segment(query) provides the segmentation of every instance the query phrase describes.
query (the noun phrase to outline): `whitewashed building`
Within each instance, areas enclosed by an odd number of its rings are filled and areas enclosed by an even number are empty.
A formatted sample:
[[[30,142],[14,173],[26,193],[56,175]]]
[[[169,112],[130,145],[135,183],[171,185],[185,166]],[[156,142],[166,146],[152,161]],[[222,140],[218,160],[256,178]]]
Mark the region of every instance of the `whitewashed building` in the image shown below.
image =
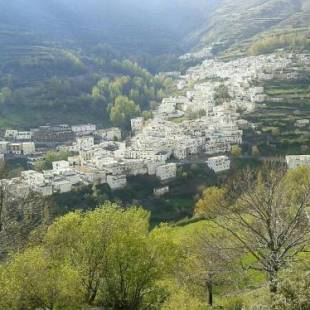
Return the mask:
[[[144,118],[142,117],[139,117],[131,119],[131,128],[132,132],[136,132],[139,131],[143,128],[144,122]]]
[[[107,141],[120,141],[122,137],[122,133],[120,128],[116,127],[112,127],[112,128],[97,130],[96,132],[96,136],[100,137],[102,140]]]
[[[77,135],[87,135],[91,134],[96,131],[96,125],[94,124],[84,124],[80,125],[73,125],[71,128],[72,131]]]
[[[301,128],[309,126],[310,122],[310,120],[308,119],[300,119],[302,120],[297,120],[295,124],[296,127]]]
[[[169,186],[163,186],[165,187],[155,188],[153,192],[155,197],[160,197],[166,194],[167,193],[169,193]]]
[[[285,157],[287,158],[286,159],[287,165],[289,169],[293,169],[302,166],[310,166],[310,155],[289,155]]]
[[[86,149],[88,149],[94,146],[94,137],[90,136],[86,136],[82,137],[78,137],[76,140],[76,143],[79,150]]]
[[[120,189],[125,187],[127,184],[127,182],[126,175],[108,175],[107,178],[107,182],[111,189],[114,190]]]
[[[52,163],[53,168],[53,172],[57,174],[61,174],[65,172],[70,170],[70,165],[69,161],[61,160],[63,161],[56,161]]]
[[[8,151],[8,144],[10,144],[6,141],[0,141],[0,154],[6,154]]]
[[[170,163],[168,164],[162,165],[156,168],[156,176],[162,181],[163,181],[175,178],[176,177],[177,169],[177,165],[174,163]]]
[[[215,156],[217,157],[212,157],[207,160],[207,164],[210,169],[211,169],[216,173],[217,173],[229,170],[230,169],[230,165],[231,163],[229,158],[227,157],[229,156]]]

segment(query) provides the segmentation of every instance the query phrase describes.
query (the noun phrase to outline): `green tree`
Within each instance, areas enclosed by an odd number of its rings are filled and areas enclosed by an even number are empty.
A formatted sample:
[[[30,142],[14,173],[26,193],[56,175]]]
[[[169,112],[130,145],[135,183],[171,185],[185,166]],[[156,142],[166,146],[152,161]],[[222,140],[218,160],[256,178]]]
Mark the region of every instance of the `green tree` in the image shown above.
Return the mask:
[[[186,258],[179,274],[183,280],[189,287],[194,286],[197,290],[202,289],[204,295],[206,295],[209,305],[212,306],[214,302],[214,294],[215,288],[219,287],[228,289],[228,286],[237,287],[238,282],[241,278],[240,258],[242,254],[238,249],[233,248],[232,243],[231,236],[224,230],[209,222],[209,226],[201,231],[197,231],[186,240],[185,252],[187,253]]]
[[[49,229],[45,241],[47,250],[56,262],[66,261],[75,270],[80,274],[80,285],[85,303],[93,305],[103,306],[114,309],[146,309],[151,305],[155,307],[165,300],[167,292],[160,286],[160,280],[172,271],[178,256],[173,243],[169,241],[167,227],[158,228],[149,234],[149,214],[141,209],[135,208],[123,210],[115,205],[107,204],[92,212],[84,213],[71,213],[56,221]]]
[[[9,262],[7,266],[3,267],[0,273],[1,286],[0,291],[0,305],[1,309],[35,309],[39,308],[52,310],[53,309],[78,309],[81,303],[79,287],[77,285],[79,278],[78,273],[65,263],[59,265],[50,260],[44,249],[40,247],[34,247],[26,250],[25,252],[15,255],[13,259]]]
[[[40,171],[52,169],[52,162],[57,161],[63,160],[67,160],[69,155],[71,153],[65,150],[61,150],[59,151],[51,151],[47,152],[43,158],[43,159],[36,161],[34,166],[35,170]]]
[[[231,149],[231,153],[234,157],[238,157],[242,154],[242,150],[240,146],[236,145],[233,145]]]
[[[134,101],[128,99],[128,98],[124,96],[120,96],[115,99],[115,102],[111,109],[110,114],[110,118],[113,123],[114,124],[118,126],[124,127],[128,127],[130,122],[130,119],[135,117],[139,115],[141,111],[138,105],[136,105]]]
[[[196,204],[195,209],[195,215],[200,216],[204,216],[212,218],[212,217],[216,216],[219,212],[223,212],[223,207],[227,208],[228,206],[227,194],[227,190],[223,188],[213,187],[207,187],[203,192],[201,197]]]

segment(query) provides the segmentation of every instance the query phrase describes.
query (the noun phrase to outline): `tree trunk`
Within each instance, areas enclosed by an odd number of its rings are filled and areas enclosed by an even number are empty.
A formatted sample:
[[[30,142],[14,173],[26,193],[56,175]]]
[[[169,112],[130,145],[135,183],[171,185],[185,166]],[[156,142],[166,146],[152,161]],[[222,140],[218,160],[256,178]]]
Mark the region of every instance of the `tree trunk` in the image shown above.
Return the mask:
[[[213,285],[212,281],[207,281],[208,297],[208,303],[211,307],[213,304]]]
[[[274,294],[277,293],[278,285],[278,276],[277,271],[271,271],[273,272],[269,272],[269,289],[270,293]]]

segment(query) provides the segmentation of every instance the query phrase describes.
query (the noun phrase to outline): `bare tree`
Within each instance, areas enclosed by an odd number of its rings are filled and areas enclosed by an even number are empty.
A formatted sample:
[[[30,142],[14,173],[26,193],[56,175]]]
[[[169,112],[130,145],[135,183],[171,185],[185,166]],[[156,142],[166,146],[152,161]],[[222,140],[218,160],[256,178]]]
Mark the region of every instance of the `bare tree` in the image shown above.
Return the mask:
[[[307,215],[307,209],[310,205],[310,168],[301,168],[286,172],[284,168],[267,165],[258,173],[248,170],[239,178],[235,184],[234,192],[240,193],[232,207],[223,209],[224,212],[214,219],[217,225],[229,232],[243,248],[255,258],[257,262],[249,267],[266,272],[268,276],[270,289],[270,293],[276,293],[278,285],[278,273],[294,260],[298,258],[298,254],[306,250],[310,240],[310,226],[309,219]]]

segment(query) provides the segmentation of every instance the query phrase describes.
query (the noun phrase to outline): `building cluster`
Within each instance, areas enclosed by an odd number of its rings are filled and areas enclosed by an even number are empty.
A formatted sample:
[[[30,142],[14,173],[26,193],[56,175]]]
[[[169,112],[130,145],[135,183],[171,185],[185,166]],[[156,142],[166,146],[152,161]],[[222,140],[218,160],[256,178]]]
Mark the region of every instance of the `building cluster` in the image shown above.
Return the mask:
[[[230,105],[235,108],[250,111],[254,109],[256,103],[262,103],[265,99],[264,88],[255,86],[259,83],[277,78],[286,79],[296,79],[298,76],[299,68],[308,66],[310,62],[310,55],[301,54],[275,53],[274,54],[240,58],[229,62],[224,62],[214,59],[207,59],[200,65],[189,69],[186,74],[180,77],[178,84],[178,90],[186,89],[190,85],[195,84],[195,91],[203,90],[201,92],[209,98],[206,100],[212,100],[212,92],[217,88],[219,83],[223,84],[227,88],[231,98]],[[190,108],[200,109],[195,102]]]
[[[217,173],[231,169],[228,155],[232,146],[242,144],[243,130],[251,125],[240,117],[240,109],[250,111],[254,109],[256,104],[265,101],[264,89],[253,82],[272,79],[278,72],[286,73],[287,68],[294,65],[296,58],[303,63],[309,61],[307,57],[294,57],[290,55],[273,54],[268,56],[248,57],[225,63],[217,60],[206,60],[199,66],[190,68],[184,76],[180,76],[176,82],[180,91],[184,90],[183,95],[163,99],[162,103],[153,111],[153,118],[147,121],[140,117],[131,120],[132,135],[130,139],[123,140],[121,130],[117,128],[113,128],[97,130],[95,125],[89,124],[72,126],[64,125],[39,127],[28,132],[8,131],[4,134],[6,141],[0,142],[0,153],[11,152],[21,152],[28,155],[34,152],[34,143],[57,143],[74,154],[66,160],[54,162],[51,170],[40,172],[29,170],[23,172],[20,178],[1,181],[26,187],[45,196],[58,192],[62,193],[71,191],[75,186],[95,184],[108,184],[112,190],[123,188],[127,183],[128,176],[143,175],[157,176],[164,184],[160,187],[154,189],[154,196],[160,196],[170,191],[166,183],[177,176],[177,163],[186,163],[189,157],[205,155],[206,165]],[[294,167],[310,160],[308,157],[287,157],[289,167]],[[300,127],[308,124],[305,119],[295,124]],[[21,145],[20,151],[16,145]]]

